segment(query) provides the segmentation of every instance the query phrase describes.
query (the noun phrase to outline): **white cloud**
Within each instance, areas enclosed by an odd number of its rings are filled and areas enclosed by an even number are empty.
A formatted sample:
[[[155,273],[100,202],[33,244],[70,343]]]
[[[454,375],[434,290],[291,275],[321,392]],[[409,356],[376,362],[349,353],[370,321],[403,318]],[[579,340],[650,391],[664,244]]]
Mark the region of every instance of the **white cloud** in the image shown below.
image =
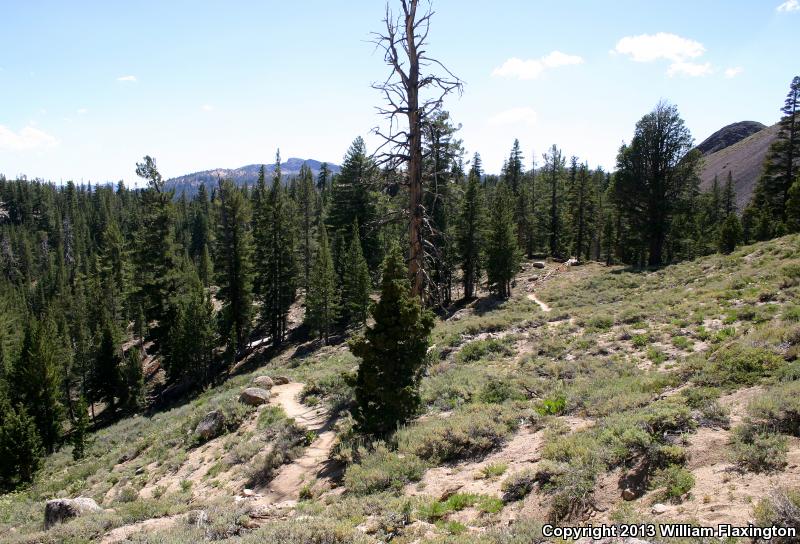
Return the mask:
[[[121,76],[117,78],[117,81],[124,82],[136,82],[137,80],[136,76],[132,75],[124,75],[126,76]]]
[[[84,108],[80,108],[75,112],[81,115],[88,113],[88,109]]]
[[[651,35],[646,34],[624,37],[617,42],[614,52],[630,56],[635,62],[649,62],[661,59],[671,60],[676,63],[701,56],[706,50],[700,42],[668,33],[661,32]]]
[[[500,66],[493,70],[492,75],[496,77],[510,77],[522,80],[532,80],[538,77],[547,69],[571,65],[583,64],[584,60],[579,56],[566,54],[559,51],[553,51],[547,55],[538,59],[529,59],[525,60],[514,57],[508,59]]]
[[[498,126],[521,124],[531,126],[536,123],[538,116],[536,112],[531,107],[518,107],[506,110],[491,116],[488,120],[489,125]]]
[[[711,63],[702,63],[704,64],[689,62],[684,62],[675,62],[670,65],[667,71],[667,75],[670,77],[674,77],[676,75],[680,75],[692,77],[696,77],[708,75],[713,72],[713,69]]]
[[[213,110],[213,106],[209,104],[203,104],[201,107],[202,110],[208,112]]]
[[[39,148],[52,147],[60,143],[57,139],[43,131],[30,126],[25,127],[17,133],[5,126],[0,125],[0,150],[5,151],[21,151]]]
[[[787,0],[775,8],[777,12],[791,12],[800,10],[800,2],[797,0]]]
[[[724,73],[725,77],[728,78],[733,78],[741,74],[745,70],[740,66],[736,66],[738,67],[731,67],[726,69]]]

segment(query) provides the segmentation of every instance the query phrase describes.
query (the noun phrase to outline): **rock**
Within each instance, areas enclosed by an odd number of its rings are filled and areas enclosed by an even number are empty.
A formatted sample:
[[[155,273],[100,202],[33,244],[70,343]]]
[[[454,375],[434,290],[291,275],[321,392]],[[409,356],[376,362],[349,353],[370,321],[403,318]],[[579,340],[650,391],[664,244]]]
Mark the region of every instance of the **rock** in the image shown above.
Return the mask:
[[[45,529],[49,529],[53,526],[69,519],[85,515],[94,512],[101,512],[102,510],[93,499],[86,497],[78,497],[74,499],[59,499],[47,500],[45,508],[45,519],[44,521]]]
[[[271,377],[265,375],[261,375],[256,377],[252,380],[253,384],[257,386],[265,389],[269,389],[273,387],[274,383]]]
[[[135,471],[135,475],[141,475],[143,474],[145,470],[144,467],[138,467]]]
[[[659,503],[657,503],[653,505],[651,512],[654,514],[659,515],[665,513],[668,509],[666,505]]]
[[[209,440],[219,435],[223,429],[225,418],[223,413],[218,410],[214,410],[205,415],[198,424],[194,432],[198,436],[204,440]]]
[[[275,385],[284,385],[290,383],[290,379],[288,377],[284,376],[276,376],[272,378],[272,380]]]
[[[240,394],[239,401],[250,406],[256,406],[268,403],[270,396],[269,391],[261,388],[251,387],[246,389]]]
[[[636,499],[636,495],[634,491],[629,488],[625,488],[622,492],[622,496],[623,500],[627,501],[631,501],[635,499]]]
[[[445,488],[439,496],[438,501],[444,501],[457,493],[461,489],[462,485],[452,485]]]
[[[253,490],[245,488],[242,493],[243,496],[247,497],[251,497],[255,494]]]
[[[545,267],[545,263],[543,262],[535,261],[537,262],[533,262],[532,265],[535,268],[540,269],[544,269]]]

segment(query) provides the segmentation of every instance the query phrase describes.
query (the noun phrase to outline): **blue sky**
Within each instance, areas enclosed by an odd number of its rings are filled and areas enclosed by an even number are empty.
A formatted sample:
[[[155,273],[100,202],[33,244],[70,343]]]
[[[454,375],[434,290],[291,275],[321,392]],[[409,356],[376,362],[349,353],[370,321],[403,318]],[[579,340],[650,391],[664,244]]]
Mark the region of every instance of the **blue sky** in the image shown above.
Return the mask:
[[[57,180],[135,182],[134,163],[146,153],[155,156],[165,177],[206,169],[272,161],[279,146],[283,155],[339,162],[352,139],[362,134],[373,148],[377,141],[368,131],[382,122],[374,110],[382,98],[369,85],[387,74],[380,54],[370,42],[370,32],[382,29],[383,1],[269,1],[55,2],[0,0],[3,42],[0,52],[0,173]],[[593,165],[612,168],[620,142],[630,139],[635,122],[662,98],[677,104],[697,143],[725,124],[746,119],[774,124],[792,76],[797,75],[796,48],[800,27],[799,0],[647,1],[478,1],[435,0],[429,51],[466,82],[463,97],[452,97],[445,106],[458,124],[468,152],[480,151],[488,172],[498,172],[516,137],[521,141],[527,166],[553,143]]]

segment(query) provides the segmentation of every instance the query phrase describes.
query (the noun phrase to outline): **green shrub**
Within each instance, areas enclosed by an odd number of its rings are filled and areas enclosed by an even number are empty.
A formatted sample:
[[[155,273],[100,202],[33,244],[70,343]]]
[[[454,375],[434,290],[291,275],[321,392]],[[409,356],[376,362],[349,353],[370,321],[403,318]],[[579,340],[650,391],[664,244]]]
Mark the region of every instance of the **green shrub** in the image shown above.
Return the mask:
[[[755,506],[753,511],[756,525],[763,527],[800,527],[800,489],[775,489],[769,496],[764,498]],[[770,542],[776,544],[796,544],[796,538],[789,538],[775,537]]]
[[[666,360],[666,356],[663,351],[651,346],[647,351],[647,358],[654,364],[658,365],[662,363]]]
[[[787,438],[767,431],[760,430],[752,425],[744,424],[734,428],[731,445],[731,453],[733,462],[743,470],[759,473],[764,472],[771,472],[783,469],[787,463]]]
[[[589,319],[587,323],[587,327],[589,330],[602,331],[609,330],[614,324],[614,318],[611,316],[604,315],[602,316],[596,316]]]
[[[517,501],[526,497],[532,490],[536,481],[536,473],[531,470],[527,470],[513,474],[504,480],[501,486],[503,494],[503,501],[506,503]]]
[[[489,479],[497,478],[503,475],[506,471],[508,467],[507,463],[500,462],[498,463],[493,463],[485,466],[481,471],[482,477]]]
[[[467,363],[477,361],[488,357],[493,358],[512,355],[512,351],[509,346],[509,341],[506,339],[492,339],[471,341],[460,349],[457,355],[457,360],[462,363]]]
[[[710,357],[705,367],[700,369],[695,379],[696,383],[702,385],[720,387],[729,387],[756,384],[761,378],[771,375],[786,363],[779,355],[766,349],[733,345],[718,350]]]
[[[644,334],[637,334],[632,337],[632,342],[633,346],[639,348],[644,348],[651,342],[649,334]]]
[[[694,477],[691,472],[678,465],[670,465],[665,468],[657,471],[654,476],[650,487],[657,489],[661,489],[660,494],[664,500],[668,500],[674,502],[681,502],[682,498],[690,492],[694,485],[695,481]]]
[[[493,380],[484,385],[479,395],[480,402],[499,404],[511,399],[520,400],[524,397],[507,381]]]
[[[400,452],[414,455],[435,464],[484,455],[502,444],[508,434],[517,427],[517,422],[514,412],[510,407],[493,404],[473,404],[457,410],[448,418],[431,418],[417,422],[397,432],[395,436]]]
[[[543,399],[536,408],[537,412],[542,415],[558,415],[564,412],[566,405],[566,398],[562,395],[558,395],[554,397]]]
[[[495,514],[499,512],[503,509],[504,504],[502,500],[495,497],[487,496],[484,495],[480,497],[476,506],[480,512],[492,514]]]
[[[347,468],[344,479],[346,488],[351,492],[357,495],[366,495],[386,490],[399,491],[407,483],[421,480],[426,467],[424,462],[414,455],[406,455],[402,456],[388,450],[384,444],[378,444],[373,451],[363,456],[360,463],[351,465]]]
[[[693,344],[687,337],[683,336],[676,336],[672,338],[672,343],[676,348],[684,350],[688,350],[692,348]]]
[[[781,317],[784,321],[791,322],[800,322],[800,305],[787,305],[782,312]]]
[[[747,410],[751,424],[768,431],[796,436],[800,436],[800,382],[791,382],[772,387],[767,390],[749,404]]]

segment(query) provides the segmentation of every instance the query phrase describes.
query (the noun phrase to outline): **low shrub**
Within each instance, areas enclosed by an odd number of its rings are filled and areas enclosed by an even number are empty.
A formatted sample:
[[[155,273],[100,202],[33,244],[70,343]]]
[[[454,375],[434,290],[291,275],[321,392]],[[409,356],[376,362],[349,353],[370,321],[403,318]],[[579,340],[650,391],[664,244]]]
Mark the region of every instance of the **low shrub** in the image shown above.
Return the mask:
[[[673,502],[681,502],[683,498],[689,493],[694,486],[695,479],[691,472],[679,465],[674,464],[656,471],[651,482],[651,487],[655,489],[660,489],[659,494],[663,500],[667,500]]]
[[[740,469],[757,473],[778,471],[787,465],[787,439],[783,436],[759,429],[755,426],[746,423],[734,428],[731,443],[731,454],[732,460]]]
[[[776,489],[767,497],[763,498],[755,507],[753,511],[756,525],[764,527],[800,527],[800,489]],[[796,538],[788,538],[776,537],[769,541],[775,544],[787,544],[796,542]]]
[[[360,463],[350,465],[347,469],[345,475],[345,487],[351,492],[357,495],[366,495],[386,490],[399,491],[407,483],[420,480],[424,473],[426,465],[419,457],[407,454],[402,456],[390,451],[385,444],[379,444],[372,451],[362,457]]]
[[[720,349],[714,353],[703,367],[699,369],[695,378],[695,382],[700,385],[718,387],[729,387],[754,384],[773,373],[786,363],[783,358],[771,351],[763,348],[745,347],[736,344]]]
[[[509,356],[513,353],[510,347],[508,339],[497,339],[492,338],[484,340],[476,340],[468,343],[459,350],[456,357],[459,362],[464,363],[474,362],[486,358],[496,358],[502,356]]]
[[[485,478],[490,479],[497,478],[503,475],[506,471],[508,467],[507,463],[500,462],[498,463],[493,463],[485,466],[481,471],[481,475]]]
[[[504,480],[500,488],[503,493],[503,501],[506,503],[518,501],[526,497],[532,490],[536,481],[536,473],[532,470],[527,470],[513,474]]]
[[[790,382],[775,386],[767,390],[748,405],[747,410],[751,424],[768,431],[796,436],[800,436],[800,382]]]
[[[472,404],[457,410],[448,418],[431,418],[417,422],[398,431],[395,436],[399,452],[407,454],[411,454],[435,464],[484,455],[502,444],[508,434],[517,427],[517,419],[512,408],[504,405],[488,404]]]

